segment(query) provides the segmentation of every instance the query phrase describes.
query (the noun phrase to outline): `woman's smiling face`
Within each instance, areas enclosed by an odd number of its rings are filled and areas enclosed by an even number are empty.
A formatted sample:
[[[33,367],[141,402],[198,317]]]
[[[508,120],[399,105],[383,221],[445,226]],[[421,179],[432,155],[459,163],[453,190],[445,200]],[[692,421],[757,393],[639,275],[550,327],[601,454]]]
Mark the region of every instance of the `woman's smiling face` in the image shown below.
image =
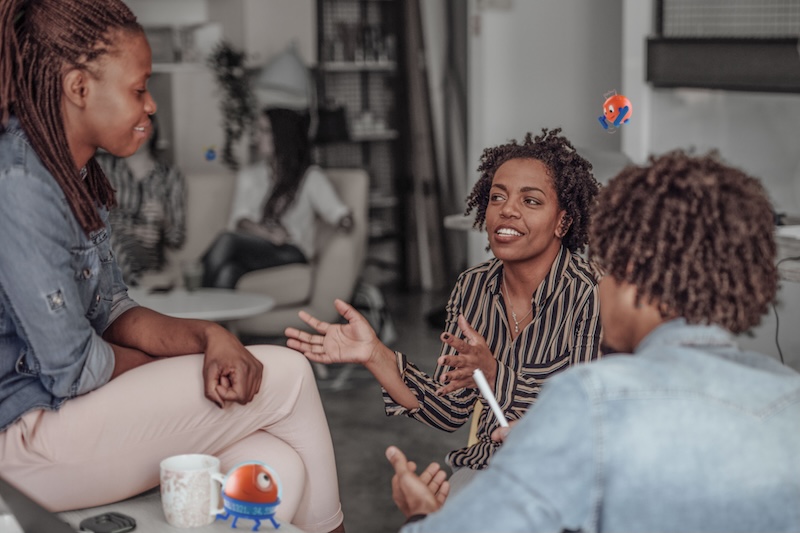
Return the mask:
[[[512,159],[502,164],[495,172],[489,194],[489,199],[486,211],[486,226],[490,247],[494,255],[505,262],[522,262],[536,259],[544,254],[552,253],[560,247],[565,228],[562,223],[566,212],[559,207],[557,195],[549,170],[545,164],[535,159]]]
[[[151,51],[145,36],[142,32],[117,31],[113,36],[113,45],[111,50],[90,67],[95,71],[95,75],[87,75],[87,89],[86,106],[83,118],[83,141],[96,147],[100,147],[119,157],[131,156],[149,137],[152,131],[150,117],[156,110],[156,106],[146,86],[151,73]]]

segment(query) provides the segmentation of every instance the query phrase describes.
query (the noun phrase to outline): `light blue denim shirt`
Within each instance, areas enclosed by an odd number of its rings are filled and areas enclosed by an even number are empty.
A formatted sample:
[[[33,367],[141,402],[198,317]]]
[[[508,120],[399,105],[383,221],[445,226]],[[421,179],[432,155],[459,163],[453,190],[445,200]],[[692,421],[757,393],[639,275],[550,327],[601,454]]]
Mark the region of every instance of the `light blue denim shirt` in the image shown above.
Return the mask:
[[[658,327],[639,344],[634,355],[616,355],[565,371],[545,384],[538,402],[514,429],[489,466],[436,513],[403,528],[401,532],[559,532],[566,529],[587,532],[757,532],[800,531],[800,375],[769,356],[739,351],[729,333],[715,326],[688,326],[681,318]]]
[[[109,380],[114,368],[113,350],[99,335],[121,314],[136,305],[129,297],[109,245],[109,229],[106,209],[99,210],[107,226],[86,236],[73,214],[62,190],[34,152],[16,118],[11,117],[7,129],[0,134],[0,430],[4,429],[29,410],[37,408],[57,409],[65,400],[94,390]]]

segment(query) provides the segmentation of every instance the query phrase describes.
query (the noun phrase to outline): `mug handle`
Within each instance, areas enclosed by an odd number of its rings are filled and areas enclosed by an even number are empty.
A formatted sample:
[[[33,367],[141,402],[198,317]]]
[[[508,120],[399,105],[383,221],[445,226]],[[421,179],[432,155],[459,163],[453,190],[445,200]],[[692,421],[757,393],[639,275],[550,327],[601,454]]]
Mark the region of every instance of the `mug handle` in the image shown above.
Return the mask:
[[[215,473],[211,473],[210,480],[212,488],[211,490],[213,495],[215,493],[214,488],[215,482],[220,484],[220,489],[215,494],[220,494],[225,483],[225,476],[219,473]],[[224,507],[219,508],[215,508],[213,499],[211,499],[211,503],[210,514],[213,516],[225,513]]]

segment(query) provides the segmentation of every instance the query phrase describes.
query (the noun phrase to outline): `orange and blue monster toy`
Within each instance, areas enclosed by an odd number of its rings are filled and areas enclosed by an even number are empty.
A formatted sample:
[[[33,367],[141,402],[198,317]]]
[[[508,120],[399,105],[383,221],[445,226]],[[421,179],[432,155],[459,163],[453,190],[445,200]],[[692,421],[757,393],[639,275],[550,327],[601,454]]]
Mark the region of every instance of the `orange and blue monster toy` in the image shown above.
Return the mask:
[[[603,105],[603,114],[598,119],[605,130],[609,130],[610,125],[611,127],[609,133],[613,133],[620,125],[628,123],[632,115],[632,106],[630,100],[625,96],[616,94],[616,90],[605,94],[606,99]]]
[[[266,464],[259,462],[247,462],[233,468],[225,479],[222,491],[224,514],[219,514],[216,518],[226,520],[233,515],[231,527],[236,529],[239,518],[245,518],[256,521],[251,531],[258,531],[262,520],[270,520],[276,530],[281,526],[274,519],[275,510],[279,503],[282,490],[280,482],[276,472]]]

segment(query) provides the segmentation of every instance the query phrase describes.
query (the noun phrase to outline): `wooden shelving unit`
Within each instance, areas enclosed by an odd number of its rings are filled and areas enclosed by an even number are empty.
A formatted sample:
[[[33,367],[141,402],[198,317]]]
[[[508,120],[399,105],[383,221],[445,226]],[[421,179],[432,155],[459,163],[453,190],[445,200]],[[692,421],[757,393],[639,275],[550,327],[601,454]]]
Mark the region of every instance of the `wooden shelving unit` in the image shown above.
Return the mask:
[[[406,151],[408,132],[406,81],[403,74],[403,19],[405,15],[402,0],[317,0],[318,32],[318,63],[316,71],[319,102],[328,107],[344,106],[348,131],[346,136],[317,145],[317,161],[324,167],[364,167],[371,176],[369,232],[370,238],[364,275],[365,280],[376,285],[406,285],[406,265],[404,235],[404,198],[408,191],[408,166],[403,156]]]

